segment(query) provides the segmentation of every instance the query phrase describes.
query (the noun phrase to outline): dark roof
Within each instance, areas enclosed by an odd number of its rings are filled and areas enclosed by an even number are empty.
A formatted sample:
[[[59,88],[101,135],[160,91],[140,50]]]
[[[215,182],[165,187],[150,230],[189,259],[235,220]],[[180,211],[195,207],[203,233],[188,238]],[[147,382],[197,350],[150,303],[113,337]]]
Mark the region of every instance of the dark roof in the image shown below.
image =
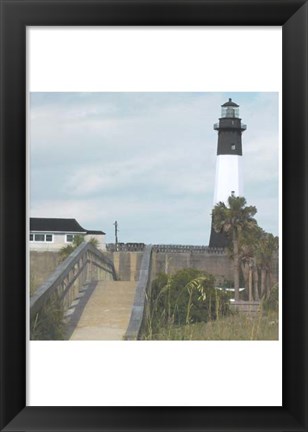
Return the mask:
[[[239,107],[239,105],[237,105],[237,104],[233,102],[231,98],[229,98],[229,101],[220,106],[225,107],[231,106],[234,107]]]
[[[30,231],[47,232],[70,232],[88,234],[106,234],[101,231],[89,231],[85,229],[74,219],[52,218],[30,218]]]
[[[102,231],[94,230],[89,230],[88,229],[87,234],[91,235],[102,234],[106,234]]]

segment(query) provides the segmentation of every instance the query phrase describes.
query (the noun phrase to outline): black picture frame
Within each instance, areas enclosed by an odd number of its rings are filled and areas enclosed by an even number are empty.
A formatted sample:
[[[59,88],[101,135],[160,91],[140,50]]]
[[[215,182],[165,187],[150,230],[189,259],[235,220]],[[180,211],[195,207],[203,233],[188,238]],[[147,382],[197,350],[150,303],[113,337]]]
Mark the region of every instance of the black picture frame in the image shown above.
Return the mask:
[[[60,1],[42,0],[0,0],[1,26],[1,99],[0,112],[1,154],[0,158],[1,192],[0,256],[1,298],[1,401],[0,426],[2,431],[57,431],[132,430],[235,431],[307,431],[308,384],[307,369],[307,315],[308,311],[307,286],[307,212],[308,175],[307,128],[308,75],[307,60],[308,4],[302,0],[197,0],[136,1],[130,0],[64,0]],[[227,26],[232,25],[255,26],[282,26],[283,36],[283,407],[30,407],[26,407],[26,357],[25,310],[26,250],[25,242],[26,222],[26,149],[25,145],[26,129],[26,26],[52,26],[157,25]]]

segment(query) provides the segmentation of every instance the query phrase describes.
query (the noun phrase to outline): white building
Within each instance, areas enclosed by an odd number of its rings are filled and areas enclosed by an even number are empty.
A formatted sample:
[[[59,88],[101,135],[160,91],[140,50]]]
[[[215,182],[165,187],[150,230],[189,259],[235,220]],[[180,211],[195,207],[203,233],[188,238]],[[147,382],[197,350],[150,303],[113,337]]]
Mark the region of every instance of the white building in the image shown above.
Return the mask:
[[[86,242],[93,238],[95,238],[98,242],[98,248],[104,251],[106,250],[105,237],[104,231],[87,230],[80,226],[76,219],[48,218],[30,218],[30,251],[59,251],[62,247],[72,243],[75,235],[80,235],[84,236]]]

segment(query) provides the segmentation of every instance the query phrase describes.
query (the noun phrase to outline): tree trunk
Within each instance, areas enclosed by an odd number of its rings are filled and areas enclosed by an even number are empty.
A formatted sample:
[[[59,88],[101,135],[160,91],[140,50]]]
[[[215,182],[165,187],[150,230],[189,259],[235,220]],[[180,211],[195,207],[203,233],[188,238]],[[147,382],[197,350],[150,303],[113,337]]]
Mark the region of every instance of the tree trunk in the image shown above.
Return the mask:
[[[266,291],[267,297],[269,296],[273,285],[272,284],[272,280],[270,271],[268,270],[266,274]]]
[[[238,301],[239,299],[239,258],[238,241],[236,229],[233,229],[233,242],[234,262],[234,284],[235,296],[235,300]]]
[[[274,279],[274,277],[272,271],[270,271],[269,276],[269,284],[270,290],[272,289],[275,284]]]
[[[241,267],[244,279],[245,286],[246,290],[245,292],[247,293],[249,289],[249,267],[247,263],[241,263]]]
[[[249,264],[249,301],[251,302],[253,300],[252,295],[252,266],[253,265]]]
[[[259,295],[258,284],[259,278],[257,266],[255,264],[254,269],[254,298],[257,302],[260,298]]]
[[[265,288],[266,274],[266,270],[263,268],[261,268],[261,298],[263,298],[265,294]]]

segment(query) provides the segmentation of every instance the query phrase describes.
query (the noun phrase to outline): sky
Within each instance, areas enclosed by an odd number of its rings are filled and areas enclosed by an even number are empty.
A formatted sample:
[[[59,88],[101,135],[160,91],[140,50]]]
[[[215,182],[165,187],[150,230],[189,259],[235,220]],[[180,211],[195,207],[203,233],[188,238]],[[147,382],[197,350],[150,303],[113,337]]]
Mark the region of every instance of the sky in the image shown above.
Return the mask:
[[[255,205],[257,209],[256,220],[265,231],[278,235],[279,135],[278,93],[183,93],[48,93],[31,93],[30,102],[30,213],[32,217],[75,218],[85,229],[100,230],[106,232],[106,243],[114,242],[114,222],[118,220],[119,242],[141,242],[149,244],[175,244],[208,245],[209,240],[214,190],[217,143],[217,133],[212,127],[220,118],[221,106],[229,97],[240,106],[240,116],[248,128],[242,135],[244,170],[244,194],[248,205]]]

